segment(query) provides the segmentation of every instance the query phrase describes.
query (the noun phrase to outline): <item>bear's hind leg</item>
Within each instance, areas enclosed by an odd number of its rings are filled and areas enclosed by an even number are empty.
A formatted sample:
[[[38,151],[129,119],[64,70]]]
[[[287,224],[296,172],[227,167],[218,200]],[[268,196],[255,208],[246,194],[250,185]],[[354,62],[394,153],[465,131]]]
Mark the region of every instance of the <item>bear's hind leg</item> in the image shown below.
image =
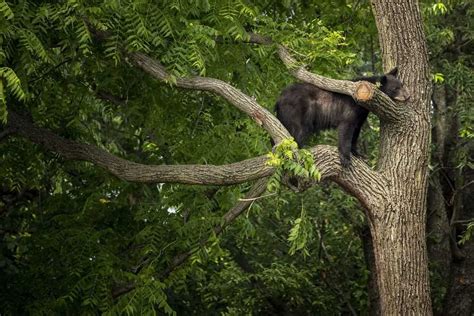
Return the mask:
[[[339,125],[338,130],[338,146],[339,154],[341,165],[345,168],[349,167],[351,162],[351,156],[350,158],[351,153],[352,141],[355,130],[355,125],[345,122],[344,122]]]

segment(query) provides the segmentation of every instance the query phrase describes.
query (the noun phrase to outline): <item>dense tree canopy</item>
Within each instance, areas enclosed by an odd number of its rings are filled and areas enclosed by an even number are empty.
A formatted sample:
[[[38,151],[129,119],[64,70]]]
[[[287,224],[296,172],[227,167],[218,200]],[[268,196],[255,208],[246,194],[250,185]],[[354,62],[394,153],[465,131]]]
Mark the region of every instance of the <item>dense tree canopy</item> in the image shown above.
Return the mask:
[[[218,93],[179,88],[181,78],[203,76],[220,79],[243,92],[271,112],[280,90],[295,79],[278,55],[280,43],[308,70],[332,78],[350,78],[356,75],[382,72],[382,60],[378,46],[377,31],[368,1],[298,1],[186,0],[26,1],[0,1],[0,77],[0,107],[2,123],[0,132],[0,313],[13,315],[29,313],[110,314],[223,314],[227,315],[260,314],[304,315],[369,314],[375,302],[369,285],[370,257],[370,236],[364,214],[358,202],[333,184],[323,183],[297,195],[275,182],[260,198],[252,199],[253,182],[221,186],[204,186],[146,181],[125,181],[92,163],[72,160],[18,135],[11,124],[16,116],[25,126],[36,125],[39,140],[46,130],[69,141],[92,145],[126,160],[145,165],[224,165],[267,154],[272,149],[268,132]],[[422,1],[434,83],[448,90],[454,123],[442,128],[454,130],[456,146],[449,145],[449,157],[432,157],[433,174],[447,167],[458,191],[447,192],[448,180],[434,182],[448,198],[462,198],[472,191],[472,115],[473,62],[472,55],[472,5],[467,1]],[[371,116],[361,138],[368,166],[375,167],[378,155],[379,121]],[[440,258],[432,271],[432,294],[435,310],[442,310],[450,282]],[[468,246],[473,229],[467,207],[458,206],[457,219],[466,221],[453,232],[437,232],[442,240],[462,238]],[[158,81],[136,61],[140,53],[160,62],[169,75]],[[328,132],[315,137],[315,142],[335,145],[336,133]],[[223,226],[245,210],[235,206],[247,200],[246,211],[221,234]],[[250,34],[259,34],[272,39],[272,43],[256,43]],[[443,222],[449,226],[450,203]],[[435,104],[433,114],[440,112]]]

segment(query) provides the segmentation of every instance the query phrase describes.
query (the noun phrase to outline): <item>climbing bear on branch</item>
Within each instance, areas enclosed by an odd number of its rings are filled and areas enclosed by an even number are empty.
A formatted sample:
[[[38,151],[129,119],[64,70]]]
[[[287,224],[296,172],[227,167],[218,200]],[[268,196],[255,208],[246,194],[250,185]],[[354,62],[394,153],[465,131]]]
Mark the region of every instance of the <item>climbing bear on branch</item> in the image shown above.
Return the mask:
[[[296,83],[283,90],[276,104],[277,117],[295,139],[299,147],[303,146],[311,134],[327,129],[338,128],[338,145],[340,160],[343,167],[349,167],[351,160],[350,153],[360,156],[357,150],[357,140],[362,126],[368,115],[368,110],[358,105],[351,96],[323,90],[311,84],[305,83]],[[403,102],[409,99],[409,93],[397,77],[398,70],[395,68],[388,73],[381,76],[363,77],[352,79],[352,81],[366,81],[376,84],[380,84],[380,90],[394,100]]]

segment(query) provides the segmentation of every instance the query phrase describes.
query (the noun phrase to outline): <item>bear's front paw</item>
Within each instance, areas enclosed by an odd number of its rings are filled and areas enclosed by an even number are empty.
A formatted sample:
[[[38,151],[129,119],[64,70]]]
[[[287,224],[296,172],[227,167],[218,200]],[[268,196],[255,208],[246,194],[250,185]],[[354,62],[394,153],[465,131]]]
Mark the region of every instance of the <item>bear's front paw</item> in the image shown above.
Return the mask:
[[[351,163],[350,156],[346,156],[342,154],[338,155],[340,156],[340,160],[341,164],[343,167],[343,168],[347,168],[349,167]]]
[[[360,154],[357,150],[353,150],[355,151],[352,151],[352,155],[353,155],[358,158],[362,159],[366,159],[366,156],[362,154]]]

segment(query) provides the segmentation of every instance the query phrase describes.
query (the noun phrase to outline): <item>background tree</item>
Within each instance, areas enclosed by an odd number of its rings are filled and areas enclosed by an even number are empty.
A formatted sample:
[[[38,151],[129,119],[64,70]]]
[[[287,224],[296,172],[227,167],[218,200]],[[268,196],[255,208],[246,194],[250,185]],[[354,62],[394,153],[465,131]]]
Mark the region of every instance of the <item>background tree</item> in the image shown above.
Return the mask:
[[[473,62],[472,27],[473,7],[471,3],[463,1],[451,1],[445,4],[441,3],[426,6],[428,33],[431,48],[431,62],[434,73],[438,75],[433,96],[434,123],[433,128],[432,170],[430,179],[429,200],[428,242],[432,265],[435,294],[435,304],[437,312],[444,315],[469,315],[474,309],[473,295],[474,273],[472,269],[473,258],[472,221],[474,216],[472,204],[473,188],[472,159],[473,155],[472,138],[473,115],[472,108],[474,82],[472,70]]]

